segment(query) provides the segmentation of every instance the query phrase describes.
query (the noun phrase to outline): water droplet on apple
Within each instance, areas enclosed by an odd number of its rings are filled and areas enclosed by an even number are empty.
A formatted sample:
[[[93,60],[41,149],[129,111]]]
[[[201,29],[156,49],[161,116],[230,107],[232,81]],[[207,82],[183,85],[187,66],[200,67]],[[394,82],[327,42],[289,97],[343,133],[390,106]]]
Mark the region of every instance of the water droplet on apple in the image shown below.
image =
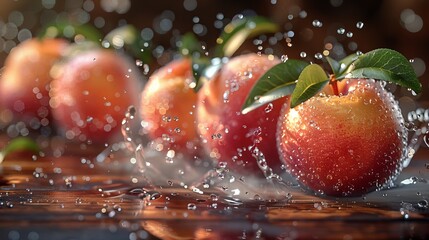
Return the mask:
[[[305,58],[307,56],[306,52],[300,52],[300,56],[301,58]]]
[[[267,114],[268,113],[272,111],[273,109],[273,105],[274,104],[271,103],[267,104],[267,105],[264,110]]]
[[[229,102],[229,98],[230,92],[231,91],[227,90],[223,93],[223,99],[224,103],[228,103]]]

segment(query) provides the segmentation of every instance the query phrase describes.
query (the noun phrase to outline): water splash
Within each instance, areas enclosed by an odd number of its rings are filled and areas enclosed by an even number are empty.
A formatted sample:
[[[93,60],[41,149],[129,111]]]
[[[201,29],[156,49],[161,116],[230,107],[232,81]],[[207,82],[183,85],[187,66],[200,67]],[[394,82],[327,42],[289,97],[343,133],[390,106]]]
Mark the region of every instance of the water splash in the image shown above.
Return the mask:
[[[122,123],[122,133],[124,137],[126,147],[133,152],[139,175],[143,179],[139,182],[152,191],[162,194],[167,189],[175,189],[180,188],[184,191],[200,195],[215,196],[227,202],[228,197],[240,205],[245,201],[265,201],[274,199],[282,201],[289,201],[299,186],[295,180],[288,175],[280,175],[276,173],[268,165],[263,152],[258,149],[257,142],[247,150],[252,151],[252,155],[263,175],[263,179],[240,174],[231,170],[226,162],[219,161],[214,163],[206,159],[183,157],[179,153],[156,151],[150,148],[150,142],[142,143],[137,140],[145,137],[138,134],[134,126],[137,120],[135,107],[130,107]],[[408,166],[410,161],[421,144],[428,138],[429,110],[418,109],[409,113],[407,121],[403,122],[406,134],[413,135],[408,142],[404,136],[405,154],[402,167]],[[395,184],[389,185],[389,188],[405,186],[417,182],[422,183],[423,178],[411,178],[402,181],[395,186]],[[159,160],[167,157],[171,161]],[[216,137],[222,138],[220,134]],[[108,149],[104,154],[108,154]]]

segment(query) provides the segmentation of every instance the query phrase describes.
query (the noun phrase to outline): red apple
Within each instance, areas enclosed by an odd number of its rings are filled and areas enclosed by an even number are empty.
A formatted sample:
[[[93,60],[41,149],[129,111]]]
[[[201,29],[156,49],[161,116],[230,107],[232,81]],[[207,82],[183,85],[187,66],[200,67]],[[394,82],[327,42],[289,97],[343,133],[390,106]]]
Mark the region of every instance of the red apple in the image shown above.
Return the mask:
[[[280,162],[276,147],[275,135],[277,122],[281,108],[285,100],[279,99],[275,101],[246,114],[241,113],[242,106],[251,89],[257,80],[269,69],[280,62],[277,58],[270,56],[254,54],[248,54],[235,57],[223,66],[217,75],[203,86],[198,93],[197,112],[197,127],[205,148],[210,157],[219,161],[225,162],[233,169],[241,172],[246,171],[260,172],[255,156],[253,156],[255,148],[258,148],[264,155],[269,166],[273,168],[279,166]]]
[[[144,130],[155,143],[156,150],[171,150],[180,152],[189,155],[197,153],[199,140],[195,127],[195,107],[197,99],[197,95],[193,88],[192,84],[194,84],[191,66],[191,59],[185,58],[174,61],[159,69],[150,77],[141,95],[140,110]]]
[[[355,79],[342,81],[339,85],[339,96],[330,94],[329,86],[325,88],[326,95],[318,95],[291,109],[287,103],[278,123],[278,142],[280,155],[286,166],[287,170],[301,182],[303,186],[321,194],[333,196],[358,196],[377,189],[394,179],[402,168],[401,160],[405,145],[404,144],[405,134],[403,126],[403,119],[399,108],[392,95],[383,88],[379,83],[372,80]]]
[[[95,49],[78,54],[72,56],[59,66],[55,68],[52,72],[54,79],[51,85],[50,97],[51,95],[50,105],[52,108],[53,116],[61,130],[68,139],[77,139],[83,141],[90,140],[96,142],[103,143],[118,135],[122,120],[129,106],[137,103],[138,96],[140,88],[140,77],[133,63],[124,56],[107,49]]]
[[[52,79],[49,72],[53,64],[60,58],[62,53],[68,44],[65,40],[59,39],[31,39],[23,42],[13,49],[8,56],[5,62],[5,66],[0,81],[0,107],[9,110],[14,116],[17,119],[26,121],[35,118],[40,120],[49,117],[49,85]]]

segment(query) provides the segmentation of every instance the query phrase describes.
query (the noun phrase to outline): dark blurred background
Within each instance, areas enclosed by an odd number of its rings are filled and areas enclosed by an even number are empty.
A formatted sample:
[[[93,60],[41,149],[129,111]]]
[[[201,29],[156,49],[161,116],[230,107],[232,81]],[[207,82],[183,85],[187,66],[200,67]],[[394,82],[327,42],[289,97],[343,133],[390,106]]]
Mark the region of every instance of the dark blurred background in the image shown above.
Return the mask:
[[[0,66],[3,66],[4,60],[13,47],[31,37],[35,37],[43,26],[62,19],[68,19],[78,23],[92,25],[104,34],[119,26],[131,24],[137,28],[143,40],[149,44],[153,61],[149,63],[148,75],[159,67],[172,59],[177,40],[183,33],[192,32],[204,43],[208,50],[215,45],[215,41],[224,26],[238,14],[249,15],[263,15],[279,24],[282,31],[277,34],[265,35],[254,40],[249,40],[238,52],[259,52],[292,58],[304,58],[310,61],[321,62],[317,57],[328,49],[332,57],[340,57],[359,51],[364,52],[383,47],[395,49],[409,58],[423,84],[424,92],[418,96],[414,96],[405,90],[400,90],[400,102],[403,107],[413,109],[418,99],[422,105],[427,98],[428,92],[429,35],[428,20],[429,0],[366,0],[362,1],[328,0],[309,1],[301,0],[243,0],[239,1],[223,0],[178,0],[174,1],[160,0],[154,1],[116,0],[0,0]]]

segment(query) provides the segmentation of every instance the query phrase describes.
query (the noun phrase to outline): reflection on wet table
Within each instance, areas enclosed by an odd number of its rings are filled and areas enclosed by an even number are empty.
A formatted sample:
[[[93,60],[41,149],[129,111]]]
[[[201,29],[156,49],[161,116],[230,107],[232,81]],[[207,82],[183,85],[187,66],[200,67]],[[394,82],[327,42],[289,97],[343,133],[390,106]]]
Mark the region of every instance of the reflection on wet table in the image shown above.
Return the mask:
[[[41,157],[35,158],[30,155],[18,155],[7,158],[0,167],[0,239],[158,239],[305,239],[313,237],[343,239],[354,239],[427,238],[429,234],[427,227],[429,222],[429,188],[428,149],[420,149],[409,167],[405,169],[396,182],[397,186],[390,189],[371,193],[363,197],[353,198],[322,198],[305,193],[295,185],[287,186],[287,190],[271,194],[255,194],[252,189],[237,192],[225,187],[196,189],[171,182],[165,183],[163,187],[149,186],[142,174],[138,171],[134,160],[124,150],[108,153],[102,161],[99,154],[103,149],[87,149],[83,151],[73,145],[68,145],[62,157]]]

